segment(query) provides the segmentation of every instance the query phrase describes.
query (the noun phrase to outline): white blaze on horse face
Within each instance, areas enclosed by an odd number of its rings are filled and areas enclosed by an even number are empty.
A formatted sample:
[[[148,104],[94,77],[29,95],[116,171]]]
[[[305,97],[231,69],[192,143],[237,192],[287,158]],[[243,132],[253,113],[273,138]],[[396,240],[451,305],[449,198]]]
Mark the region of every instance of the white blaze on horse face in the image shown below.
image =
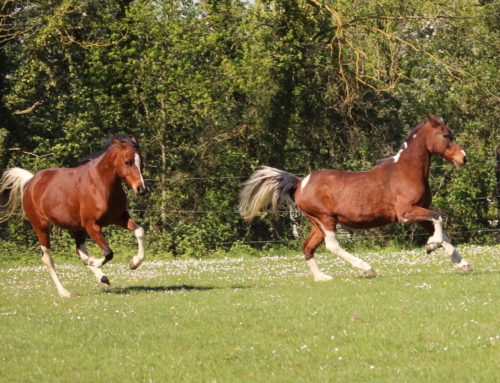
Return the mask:
[[[310,177],[310,174],[308,175],[302,180],[301,185],[301,189],[303,190],[309,181]]]
[[[135,156],[135,164],[138,170],[140,175],[140,179],[143,187],[145,186],[145,183],[142,175],[141,168],[141,162],[140,157],[138,153],[136,153]]]
[[[461,153],[465,156],[463,157],[467,157],[467,155],[465,151],[463,150],[461,150]]]

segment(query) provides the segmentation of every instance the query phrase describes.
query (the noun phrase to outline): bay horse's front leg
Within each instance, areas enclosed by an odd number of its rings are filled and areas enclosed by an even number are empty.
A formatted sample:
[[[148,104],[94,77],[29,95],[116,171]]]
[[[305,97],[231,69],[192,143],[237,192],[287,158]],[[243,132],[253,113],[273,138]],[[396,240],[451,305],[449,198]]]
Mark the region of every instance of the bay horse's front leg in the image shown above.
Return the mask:
[[[137,269],[140,265],[145,257],[144,238],[144,232],[143,228],[136,224],[130,217],[127,211],[126,211],[123,216],[120,222],[116,223],[120,226],[128,230],[133,231],[135,236],[137,240],[138,248],[138,253],[130,259],[129,264],[129,268],[133,270]]]
[[[450,256],[453,267],[459,270],[468,272],[473,270],[470,264],[466,261],[465,261],[452,244],[448,236],[443,232],[443,240],[441,245],[449,256]],[[419,223],[429,234],[431,236],[427,242],[426,247],[427,253],[429,253],[436,249],[430,241],[434,233],[434,227],[430,222],[424,221]]]
[[[88,255],[88,252],[85,244],[86,240],[86,231],[79,231],[73,233],[76,244],[76,250],[77,254],[85,265],[92,271],[96,278],[98,282],[109,286],[110,282],[108,278],[102,271],[99,267],[91,265],[98,262],[93,258]]]

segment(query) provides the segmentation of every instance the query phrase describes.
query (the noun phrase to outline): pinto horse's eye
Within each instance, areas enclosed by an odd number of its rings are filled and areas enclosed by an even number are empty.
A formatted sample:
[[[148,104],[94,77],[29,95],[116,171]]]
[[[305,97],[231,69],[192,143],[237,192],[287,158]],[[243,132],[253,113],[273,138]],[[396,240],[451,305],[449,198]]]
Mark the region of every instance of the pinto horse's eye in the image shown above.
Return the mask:
[[[128,160],[126,160],[125,163],[125,165],[130,166],[132,165],[132,162]]]

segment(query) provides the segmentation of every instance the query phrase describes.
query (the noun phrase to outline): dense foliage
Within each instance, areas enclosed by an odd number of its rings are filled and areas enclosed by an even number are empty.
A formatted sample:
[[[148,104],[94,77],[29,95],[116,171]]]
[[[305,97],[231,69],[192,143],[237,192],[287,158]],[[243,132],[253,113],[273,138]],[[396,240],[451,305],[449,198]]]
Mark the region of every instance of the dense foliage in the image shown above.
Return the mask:
[[[255,0],[159,0],[153,1],[111,0],[5,0],[1,3],[0,54],[0,170],[17,165],[33,171],[48,167],[76,165],[79,158],[99,149],[106,135],[119,132],[137,136],[145,158],[145,174],[151,191],[146,198],[130,200],[133,215],[147,229],[150,248],[174,254],[202,255],[219,246],[294,239],[288,211],[279,220],[272,220],[264,213],[252,226],[242,223],[236,211],[240,182],[262,163],[302,174],[320,168],[368,169],[380,158],[394,154],[409,130],[423,120],[428,112],[442,115],[468,153],[471,162],[461,171],[437,158],[432,169],[432,183],[435,193],[434,206],[445,214],[447,227],[455,241],[494,239],[498,215],[495,173],[495,147],[500,140],[496,124],[498,97],[494,91],[497,79],[498,2],[463,0],[448,2],[378,0],[369,2],[358,0]],[[377,241],[423,239],[413,226],[394,226],[377,232]],[[23,242],[35,240],[27,225],[13,222],[0,227],[0,236]]]

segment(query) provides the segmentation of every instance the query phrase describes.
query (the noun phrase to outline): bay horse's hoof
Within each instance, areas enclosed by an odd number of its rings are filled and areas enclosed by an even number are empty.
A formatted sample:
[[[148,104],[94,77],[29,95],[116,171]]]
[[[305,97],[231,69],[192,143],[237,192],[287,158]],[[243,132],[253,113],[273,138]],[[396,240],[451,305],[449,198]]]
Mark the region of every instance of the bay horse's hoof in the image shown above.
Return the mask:
[[[366,276],[376,276],[376,272],[371,268],[363,271],[362,270],[362,274]]]
[[[332,276],[322,273],[318,274],[313,276],[313,280],[316,282],[326,282],[332,280],[333,278]]]
[[[103,275],[100,280],[101,283],[105,285],[110,286],[110,281],[107,276]]]
[[[429,254],[433,251],[440,247],[440,244],[435,242],[431,243],[428,243],[425,245],[426,253]]]
[[[454,269],[459,270],[465,272],[472,272],[473,270],[473,268],[468,264],[460,264],[454,267],[456,268]]]

